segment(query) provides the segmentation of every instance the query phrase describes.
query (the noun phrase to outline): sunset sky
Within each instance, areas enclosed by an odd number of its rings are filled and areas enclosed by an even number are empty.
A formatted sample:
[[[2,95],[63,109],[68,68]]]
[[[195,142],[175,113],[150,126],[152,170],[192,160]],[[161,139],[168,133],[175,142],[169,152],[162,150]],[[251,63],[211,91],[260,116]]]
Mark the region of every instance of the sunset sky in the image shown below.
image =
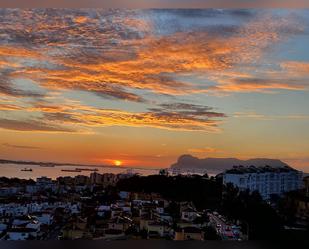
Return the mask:
[[[0,9],[0,158],[26,160],[102,164],[120,164],[130,166],[167,167],[182,154],[191,154],[201,158],[208,157],[236,157],[241,159],[263,157],[280,159],[299,169],[309,171],[309,10],[217,10],[213,9],[197,10],[166,10],[40,9],[29,10],[15,9]]]

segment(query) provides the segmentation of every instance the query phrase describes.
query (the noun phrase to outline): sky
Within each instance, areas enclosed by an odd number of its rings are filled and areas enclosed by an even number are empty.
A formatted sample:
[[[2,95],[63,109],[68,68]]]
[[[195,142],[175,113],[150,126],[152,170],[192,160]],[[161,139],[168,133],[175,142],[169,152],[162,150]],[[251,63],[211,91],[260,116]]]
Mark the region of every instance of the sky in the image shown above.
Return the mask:
[[[97,9],[0,9],[0,158],[26,160],[102,164],[114,164],[118,161],[127,166],[167,167],[183,154],[191,154],[198,157],[278,158],[301,170],[309,171],[309,49],[309,10],[258,9],[145,9],[141,10]]]

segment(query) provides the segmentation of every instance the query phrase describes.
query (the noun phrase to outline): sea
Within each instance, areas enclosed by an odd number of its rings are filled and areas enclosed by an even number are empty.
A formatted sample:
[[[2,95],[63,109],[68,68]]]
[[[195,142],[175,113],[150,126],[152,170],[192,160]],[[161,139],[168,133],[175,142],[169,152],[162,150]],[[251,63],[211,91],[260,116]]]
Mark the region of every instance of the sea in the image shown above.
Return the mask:
[[[86,169],[94,169],[94,168],[98,169],[97,173],[109,173],[118,174],[131,172],[129,173],[135,173],[146,176],[149,175],[158,174],[160,169],[142,168],[127,168],[119,166],[119,167],[112,166],[110,167],[107,166],[101,167],[77,166],[65,165],[50,167],[43,167],[39,165],[32,165],[26,164],[28,165],[18,164],[0,164],[0,177],[6,177],[11,178],[16,177],[22,179],[32,179],[34,180],[39,177],[45,176],[50,178],[55,179],[60,176],[71,176],[73,177],[79,175],[85,175],[89,176],[92,172],[92,171],[83,170],[79,172],[73,172],[61,171],[63,170]],[[23,169],[32,169],[32,171],[23,171]]]

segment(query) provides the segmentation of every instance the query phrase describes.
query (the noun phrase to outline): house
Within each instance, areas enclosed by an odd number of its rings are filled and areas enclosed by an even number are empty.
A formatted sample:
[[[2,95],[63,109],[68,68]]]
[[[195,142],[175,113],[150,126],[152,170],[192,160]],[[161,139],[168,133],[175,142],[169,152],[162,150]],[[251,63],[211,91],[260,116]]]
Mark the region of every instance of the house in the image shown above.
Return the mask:
[[[34,217],[41,223],[45,225],[46,225],[50,226],[53,222],[54,217],[53,216],[51,213],[52,212],[36,212],[38,213],[33,213]]]
[[[23,190],[19,187],[1,187],[0,190],[0,197],[11,196],[16,194],[20,191]]]
[[[155,209],[157,213],[162,214],[164,213],[164,207],[156,207],[156,209]]]
[[[2,216],[4,215],[0,216],[0,224],[7,224],[11,223],[11,216],[5,215],[6,216]]]
[[[44,176],[42,177],[40,177],[36,179],[36,184],[39,188],[39,190],[45,190],[49,189],[53,191],[54,193],[57,189],[57,186],[53,181],[52,179]]]
[[[120,230],[124,232],[125,231],[131,226],[132,222],[132,220],[130,218],[126,217],[117,217],[108,222],[108,229]]]
[[[81,209],[80,204],[75,203],[75,204],[70,205],[69,207],[71,214],[80,214],[81,210],[80,212]]]
[[[6,230],[7,230],[8,226],[8,225],[4,223],[0,223],[0,233]]]
[[[39,185],[45,186],[51,184],[52,184],[52,179],[45,176],[43,176],[36,179],[36,184]]]
[[[130,214],[131,212],[131,204],[132,203],[121,200],[118,200],[117,202],[116,200],[116,203],[111,205],[111,208],[115,210],[118,208],[119,208],[124,212]]]
[[[57,179],[56,180],[59,185],[64,185],[66,189],[69,189],[69,185],[70,186],[74,185],[75,181],[75,179],[73,177],[69,176],[60,176],[62,177],[57,177]]]
[[[189,227],[193,227],[200,228],[201,226],[201,224],[195,223],[194,223],[187,221],[179,220],[181,221],[179,221],[175,224],[177,224],[177,227],[182,228]]]
[[[103,181],[103,186],[105,187],[110,186],[114,186],[116,184],[118,180],[117,175],[110,173],[106,173],[102,175]]]
[[[37,237],[37,232],[35,229],[31,228],[12,228],[7,231],[6,239],[9,240],[26,240],[33,239]]]
[[[28,208],[26,206],[17,204],[6,204],[1,206],[0,207],[0,215],[9,216],[23,216],[28,214]]]
[[[111,211],[111,218],[115,218],[121,215],[123,211],[123,209],[118,207],[114,207],[116,208],[112,208]]]
[[[98,212],[110,211],[111,209],[110,205],[102,205],[98,207]]]
[[[130,193],[126,191],[120,191],[119,193],[119,197],[122,199],[128,199],[130,195]]]
[[[33,202],[35,203],[31,203],[27,205],[29,213],[33,213],[40,212],[43,210],[48,208],[49,206],[47,202],[39,203]]]
[[[30,223],[35,220],[35,218],[31,216],[27,215],[22,216],[16,217],[15,218],[12,223],[12,226],[15,227],[24,226],[28,224],[29,223]]]
[[[37,233],[40,232],[41,223],[37,221],[33,221],[29,223],[24,227],[29,228],[36,230]]]
[[[192,227],[183,227],[185,228],[180,228],[176,229],[175,233],[174,240],[203,240],[204,236],[204,234],[200,228]]]
[[[34,185],[26,185],[26,188],[25,189],[27,193],[32,194],[39,192],[40,188],[40,186],[36,185],[32,184]]]
[[[195,220],[199,216],[198,212],[194,209],[190,207],[183,209],[181,213],[181,218],[182,220],[191,222]]]
[[[97,215],[101,217],[106,217],[109,213],[110,215],[111,207],[108,205],[102,205],[98,207],[97,210]]]
[[[156,214],[156,217],[161,221],[169,223],[172,223],[173,219],[173,217],[168,213],[158,213],[160,214]]]
[[[10,188],[6,187],[2,187],[1,189],[0,187],[0,197],[8,196],[12,195]]]
[[[129,214],[131,214],[131,206],[129,205],[125,205],[127,206],[123,206],[121,207],[123,212]]]
[[[75,190],[76,192],[80,192],[85,190],[89,187],[88,186],[84,185],[75,185]]]
[[[157,234],[160,237],[162,237],[167,233],[168,229],[168,228],[165,223],[161,222],[151,221],[152,222],[148,222],[148,224],[146,228],[149,237],[156,237]]]
[[[74,177],[75,185],[86,185],[90,183],[90,177],[88,176],[82,175],[78,175]]]

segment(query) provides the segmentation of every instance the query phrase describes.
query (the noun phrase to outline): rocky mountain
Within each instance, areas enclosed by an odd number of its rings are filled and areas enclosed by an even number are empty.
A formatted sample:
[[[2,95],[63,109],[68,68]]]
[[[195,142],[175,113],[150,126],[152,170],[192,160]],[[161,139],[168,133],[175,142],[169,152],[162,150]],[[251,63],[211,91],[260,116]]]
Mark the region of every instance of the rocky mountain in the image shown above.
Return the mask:
[[[253,165],[259,167],[267,165],[274,167],[281,167],[290,166],[278,159],[258,158],[245,160],[241,160],[236,158],[204,158],[200,159],[191,155],[181,155],[178,159],[176,163],[175,163],[170,166],[171,168],[190,169],[202,169],[212,171],[223,171],[231,168],[234,166],[238,166],[240,165],[245,166],[249,166]]]

